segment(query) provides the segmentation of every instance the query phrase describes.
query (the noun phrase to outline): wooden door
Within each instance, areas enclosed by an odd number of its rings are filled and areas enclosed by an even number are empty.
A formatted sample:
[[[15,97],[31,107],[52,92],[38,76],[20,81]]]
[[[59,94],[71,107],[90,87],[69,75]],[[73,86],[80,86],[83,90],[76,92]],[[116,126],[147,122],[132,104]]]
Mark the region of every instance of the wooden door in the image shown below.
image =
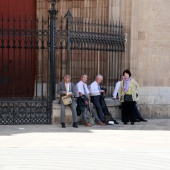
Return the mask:
[[[30,35],[30,31],[35,29],[36,22],[30,22],[36,20],[36,0],[0,0],[0,59],[0,97],[32,97],[34,93],[35,69],[35,55],[36,55],[34,46],[35,42],[35,37],[27,36],[27,31]]]

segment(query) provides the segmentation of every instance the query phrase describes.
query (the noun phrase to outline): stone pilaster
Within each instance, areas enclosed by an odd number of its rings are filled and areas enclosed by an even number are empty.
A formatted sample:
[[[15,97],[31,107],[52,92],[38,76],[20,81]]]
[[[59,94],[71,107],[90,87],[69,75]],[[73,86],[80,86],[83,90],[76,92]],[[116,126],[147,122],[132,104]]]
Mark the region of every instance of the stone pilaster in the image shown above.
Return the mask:
[[[130,59],[129,57],[130,61],[130,69],[133,75],[134,78],[135,76],[136,80],[138,76],[137,75],[137,66],[138,50],[138,27],[139,25],[138,20],[139,8],[138,10],[139,1],[137,0],[132,0],[132,4],[131,19],[131,24],[130,41]]]
[[[125,53],[123,54],[122,67],[122,71],[127,68],[130,68],[130,46],[131,38],[130,40],[131,24],[132,4],[132,0],[109,0],[109,20],[116,22],[116,21],[120,21],[122,24],[124,28],[124,31],[126,36]]]

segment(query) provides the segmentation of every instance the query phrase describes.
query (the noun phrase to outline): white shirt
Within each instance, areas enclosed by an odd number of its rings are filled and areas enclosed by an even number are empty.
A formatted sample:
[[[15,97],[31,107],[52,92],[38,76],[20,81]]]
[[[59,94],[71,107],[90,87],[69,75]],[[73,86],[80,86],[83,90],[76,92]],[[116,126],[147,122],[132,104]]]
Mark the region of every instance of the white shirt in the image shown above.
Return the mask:
[[[65,89],[67,84],[68,86],[68,90],[66,89],[67,94],[68,93],[70,89],[70,83],[65,83]]]
[[[113,97],[116,98],[117,97],[117,93],[118,93],[120,87],[121,81],[118,81],[116,84],[115,89],[114,87]]]
[[[95,81],[90,85],[90,90],[91,96],[94,96],[101,95],[100,91],[100,87],[98,83]]]
[[[79,92],[80,92],[84,95],[86,95],[90,93],[89,88],[88,90],[87,84],[81,81],[79,81],[76,85],[76,97],[79,97]],[[83,86],[84,86],[84,87],[83,88]]]

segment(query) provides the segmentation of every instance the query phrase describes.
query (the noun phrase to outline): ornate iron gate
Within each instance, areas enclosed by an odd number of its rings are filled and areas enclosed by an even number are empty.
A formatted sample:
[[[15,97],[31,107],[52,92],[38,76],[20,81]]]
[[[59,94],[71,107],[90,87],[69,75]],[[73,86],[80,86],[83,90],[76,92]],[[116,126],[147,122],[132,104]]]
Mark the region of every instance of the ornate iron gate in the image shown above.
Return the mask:
[[[51,123],[51,117],[52,103],[50,81],[51,83],[50,72],[49,44],[49,21],[43,19],[34,21],[30,18],[5,18],[2,16],[0,23],[0,66],[0,124],[47,124]]]

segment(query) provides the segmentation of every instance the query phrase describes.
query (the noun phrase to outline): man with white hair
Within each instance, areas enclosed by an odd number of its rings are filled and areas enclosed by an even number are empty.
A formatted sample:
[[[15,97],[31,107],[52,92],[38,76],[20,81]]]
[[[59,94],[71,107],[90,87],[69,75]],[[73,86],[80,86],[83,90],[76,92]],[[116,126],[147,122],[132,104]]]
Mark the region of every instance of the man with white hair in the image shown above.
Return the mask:
[[[109,112],[103,97],[103,94],[107,93],[104,91],[106,90],[102,90],[100,86],[100,84],[101,84],[103,80],[103,76],[101,75],[97,75],[95,80],[90,86],[91,100],[94,105],[96,108],[99,119],[104,123],[108,123],[106,121],[106,117],[110,117],[109,123],[110,121],[110,124],[112,120],[113,124],[120,124],[117,121],[112,118],[110,113]]]

